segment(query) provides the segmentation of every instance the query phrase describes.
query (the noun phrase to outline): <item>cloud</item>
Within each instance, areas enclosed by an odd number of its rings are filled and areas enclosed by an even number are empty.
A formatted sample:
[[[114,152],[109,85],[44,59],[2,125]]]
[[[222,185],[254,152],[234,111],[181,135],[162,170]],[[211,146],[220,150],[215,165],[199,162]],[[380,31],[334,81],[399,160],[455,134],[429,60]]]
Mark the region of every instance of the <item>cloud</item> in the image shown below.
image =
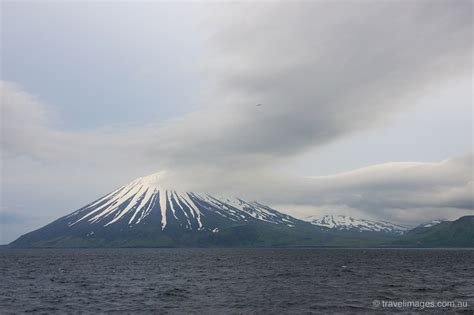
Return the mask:
[[[1,129],[2,136],[1,138],[2,154],[8,154],[12,153],[19,154],[30,153],[36,151],[42,151],[41,145],[48,144],[40,140],[43,138],[50,138],[54,137],[54,132],[47,127],[51,114],[44,105],[40,105],[33,97],[13,83],[10,82],[0,81],[1,109],[1,120],[2,124]]]
[[[54,163],[59,164],[100,165],[101,167],[133,162],[136,157],[139,161],[143,158],[143,154],[134,155],[133,151],[140,147],[145,147],[147,127],[135,130],[122,130],[102,129],[87,131],[67,131],[59,129],[60,121],[54,109],[48,106],[13,82],[5,81],[0,81],[1,103],[1,132],[0,143],[2,147],[2,155],[3,159],[26,157],[48,164]]]
[[[43,214],[49,217],[48,212],[68,209],[73,205],[80,206],[88,200],[83,197],[93,198],[124,182],[160,169],[159,163],[146,155],[146,150],[153,145],[149,130],[154,128],[147,127],[131,130],[108,129],[86,130],[64,130],[58,127],[62,125],[59,114],[51,107],[45,104],[13,82],[0,81],[1,106],[0,111],[1,181],[2,189],[0,199],[4,209],[16,204],[18,199],[29,195],[31,204],[23,209],[24,212],[35,211],[39,200],[44,203],[39,207],[47,211]],[[55,200],[54,204],[47,200]]]
[[[164,125],[119,132],[102,130],[78,133],[56,132],[47,126],[50,122],[38,106],[32,111],[34,99],[7,83],[8,94],[3,101],[20,103],[24,106],[6,106],[7,111],[16,110],[13,115],[22,115],[30,111],[36,122],[27,121],[29,127],[14,124],[19,118],[8,119],[5,131],[16,138],[7,137],[6,148],[20,153],[28,150],[43,159],[52,159],[68,150],[71,158],[100,152],[112,147],[120,151],[124,148],[158,162],[160,167],[180,170],[189,167],[231,167],[246,168],[284,162],[307,151],[359,130],[370,128],[390,118],[393,113],[413,104],[413,99],[428,86],[435,86],[450,78],[471,71],[472,61],[472,24],[469,1],[461,1],[454,6],[443,1],[425,2],[388,2],[380,3],[367,1],[363,3],[320,2],[217,4],[213,12],[217,12],[207,25],[208,39],[208,57],[203,63],[207,77],[214,83],[205,90],[200,110],[170,121]],[[113,159],[122,159],[125,155],[112,151]],[[30,141],[29,134],[39,141]],[[13,114],[6,111],[5,117]]]
[[[304,213],[308,214],[312,211],[319,212],[323,209],[329,212],[334,212],[329,209],[340,209],[346,207],[345,213],[362,213],[366,216],[381,219],[389,219],[400,222],[418,222],[431,218],[455,218],[461,215],[473,214],[474,206],[473,166],[473,155],[449,159],[438,163],[422,163],[404,162],[388,163],[366,167],[354,171],[328,176],[306,178],[292,185],[288,194],[293,196],[287,200],[298,200],[293,205],[298,213],[298,207],[307,207]],[[285,204],[283,196],[278,202]]]
[[[266,3],[216,6],[217,17],[208,24],[209,29],[215,30],[207,44],[209,58],[203,65],[213,85],[206,91],[202,109],[169,124],[155,136],[158,144],[149,154],[157,156],[169,167],[183,168],[191,166],[234,168],[253,168],[283,163],[309,150],[361,130],[371,128],[391,118],[393,114],[410,106],[426,89],[435,88],[453,77],[469,73],[472,65],[472,54],[470,2],[462,2],[453,7],[443,2],[396,2],[332,3],[326,2]]]
[[[347,172],[326,176],[300,176],[267,168],[254,169],[250,171],[241,170],[224,173],[195,173],[199,181],[190,181],[185,188],[194,191],[198,190],[217,192],[226,195],[236,195],[251,200],[256,200],[269,204],[282,211],[300,217],[316,214],[345,214],[357,217],[387,220],[408,224],[412,224],[434,219],[454,219],[464,215],[474,215],[474,183],[473,173],[474,155],[467,155],[453,158],[438,162],[395,162],[373,165]],[[182,178],[179,174],[170,173],[166,176]]]

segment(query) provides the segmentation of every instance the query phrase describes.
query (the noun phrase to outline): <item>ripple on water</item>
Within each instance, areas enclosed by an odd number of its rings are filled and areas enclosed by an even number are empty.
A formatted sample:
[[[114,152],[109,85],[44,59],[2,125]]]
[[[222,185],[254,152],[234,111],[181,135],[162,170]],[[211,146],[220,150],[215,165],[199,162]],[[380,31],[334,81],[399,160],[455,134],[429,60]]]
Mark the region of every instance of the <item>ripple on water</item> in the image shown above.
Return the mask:
[[[474,250],[392,250],[296,249],[46,249],[42,250],[0,250],[0,309],[5,313],[35,312],[44,313],[85,312],[89,313],[106,312],[138,313],[143,312],[185,312],[202,313],[253,312],[268,313],[289,312],[354,313],[375,310],[372,300],[400,301],[405,300],[461,300],[469,302],[468,313],[474,310]]]

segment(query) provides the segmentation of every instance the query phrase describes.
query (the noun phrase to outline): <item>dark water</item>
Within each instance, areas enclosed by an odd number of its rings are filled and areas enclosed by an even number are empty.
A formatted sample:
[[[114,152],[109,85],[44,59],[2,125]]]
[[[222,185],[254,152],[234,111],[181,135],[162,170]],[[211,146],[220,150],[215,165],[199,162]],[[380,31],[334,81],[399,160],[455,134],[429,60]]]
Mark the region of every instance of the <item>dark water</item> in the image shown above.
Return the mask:
[[[0,313],[36,312],[41,313],[188,313],[319,313],[324,314],[339,313],[440,312],[457,312],[469,314],[474,313],[474,250],[391,250],[369,249],[61,249],[41,250],[0,250]],[[460,305],[432,308],[411,306],[403,307],[383,307],[373,300],[406,302],[411,301],[456,301]]]

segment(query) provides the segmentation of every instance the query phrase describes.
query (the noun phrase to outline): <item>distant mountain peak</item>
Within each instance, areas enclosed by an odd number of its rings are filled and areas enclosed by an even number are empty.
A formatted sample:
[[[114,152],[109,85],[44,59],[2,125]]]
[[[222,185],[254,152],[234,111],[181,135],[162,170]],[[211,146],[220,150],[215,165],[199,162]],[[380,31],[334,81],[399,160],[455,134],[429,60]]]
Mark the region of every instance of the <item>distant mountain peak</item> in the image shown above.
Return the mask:
[[[342,230],[364,232],[383,232],[395,234],[402,234],[409,229],[408,227],[384,221],[378,221],[363,219],[354,218],[350,216],[340,214],[342,215],[331,215],[309,216],[302,219],[306,221],[318,226],[336,230]]]
[[[216,217],[229,222],[247,222],[256,220],[274,224],[282,224],[292,228],[298,220],[257,202],[249,202],[239,198],[217,197],[202,193],[186,192],[164,189],[160,183],[165,173],[157,173],[139,178],[67,216],[69,228],[81,224],[101,225],[105,227],[118,223],[133,226],[146,223],[151,217],[155,222],[159,217],[161,229],[166,229],[170,222],[183,228],[190,230],[194,229],[201,230],[205,228],[216,232],[220,230],[216,222]]]

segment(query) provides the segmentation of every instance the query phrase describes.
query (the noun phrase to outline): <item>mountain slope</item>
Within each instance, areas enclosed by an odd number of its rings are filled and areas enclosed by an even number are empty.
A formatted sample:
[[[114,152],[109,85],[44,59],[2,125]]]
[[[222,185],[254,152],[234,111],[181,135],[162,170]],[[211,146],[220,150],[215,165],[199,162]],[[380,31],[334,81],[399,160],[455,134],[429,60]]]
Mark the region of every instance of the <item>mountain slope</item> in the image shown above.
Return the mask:
[[[402,236],[403,227],[388,223],[354,219],[346,216],[335,216],[319,218],[307,218],[311,223],[293,217],[275,210],[258,202],[249,202],[239,198],[226,198],[191,192],[181,192],[161,187],[159,173],[135,180],[76,211],[32,232],[26,234],[9,244],[9,247],[210,247],[214,246],[223,247],[328,246],[364,247],[371,246],[423,246],[427,247],[448,246],[473,246],[473,220],[465,219],[452,222],[444,222],[428,227],[418,227]]]
[[[379,232],[383,233],[400,235],[404,233],[408,228],[404,226],[399,225],[384,221],[375,221],[364,219],[357,219],[344,215],[325,215],[321,216],[310,216],[302,219],[307,221],[314,225],[330,229],[342,231],[367,232]]]
[[[425,247],[474,247],[474,216],[465,216],[453,221],[445,221],[432,225],[425,226],[420,226],[409,231],[406,234],[403,238],[394,242],[394,246]]]
[[[160,188],[159,173],[137,179],[90,204],[37,230],[22,236],[10,245],[14,247],[56,247],[93,246],[281,246],[294,244],[307,245],[318,245],[335,237],[325,233],[307,223],[277,211],[257,202],[248,202],[238,198],[225,198],[189,192],[180,192]]]

